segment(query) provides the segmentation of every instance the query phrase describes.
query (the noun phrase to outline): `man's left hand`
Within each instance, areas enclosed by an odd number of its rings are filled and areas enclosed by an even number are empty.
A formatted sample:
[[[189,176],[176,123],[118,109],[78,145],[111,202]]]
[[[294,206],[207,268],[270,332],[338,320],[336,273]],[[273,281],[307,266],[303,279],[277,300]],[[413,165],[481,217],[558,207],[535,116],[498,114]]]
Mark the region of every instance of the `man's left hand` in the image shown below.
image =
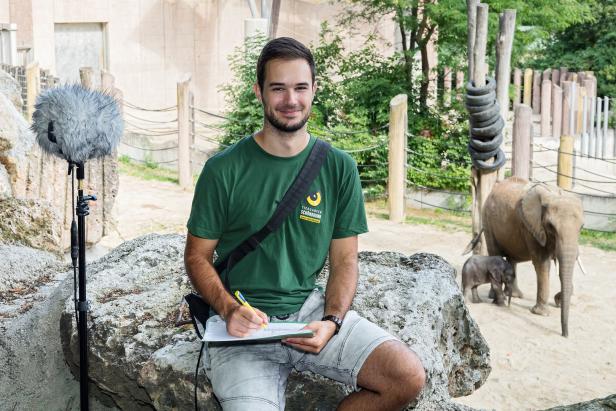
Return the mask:
[[[336,330],[336,325],[331,321],[313,321],[305,326],[304,329],[309,329],[313,331],[313,337],[307,338],[288,338],[283,340],[282,342],[290,346],[300,350],[317,354],[322,350],[332,337]]]

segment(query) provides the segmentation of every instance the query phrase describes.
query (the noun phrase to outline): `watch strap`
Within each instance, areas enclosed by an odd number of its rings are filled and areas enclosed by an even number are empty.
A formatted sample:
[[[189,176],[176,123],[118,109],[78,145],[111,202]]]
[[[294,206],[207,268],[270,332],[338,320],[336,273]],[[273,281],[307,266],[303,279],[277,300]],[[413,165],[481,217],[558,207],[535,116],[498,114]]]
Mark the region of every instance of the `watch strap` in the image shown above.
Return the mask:
[[[320,320],[323,321],[332,321],[336,326],[336,330],[334,334],[335,336],[339,332],[342,325],[342,320],[336,316],[332,315],[326,315]]]

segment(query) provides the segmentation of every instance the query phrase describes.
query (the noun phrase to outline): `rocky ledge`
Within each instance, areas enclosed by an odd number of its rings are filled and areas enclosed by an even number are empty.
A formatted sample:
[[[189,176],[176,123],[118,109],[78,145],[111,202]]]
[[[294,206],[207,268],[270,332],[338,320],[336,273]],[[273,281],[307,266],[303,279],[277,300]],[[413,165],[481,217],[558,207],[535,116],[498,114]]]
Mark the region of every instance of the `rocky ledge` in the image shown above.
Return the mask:
[[[200,344],[190,326],[175,326],[181,297],[191,290],[183,265],[184,237],[177,235],[147,235],[123,244],[104,257],[88,266],[88,298],[91,302],[89,328],[89,372],[99,399],[110,406],[125,409],[153,409],[164,410],[192,408],[194,372]],[[398,253],[382,253],[362,252],[360,256],[360,279],[353,309],[396,335],[419,355],[427,371],[427,385],[414,408],[422,410],[465,410],[469,408],[452,402],[451,397],[468,395],[483,384],[490,372],[489,349],[476,324],[470,316],[456,282],[454,268],[437,255],[417,254],[408,257]],[[287,391],[287,410],[332,410],[348,391],[347,387],[310,374],[292,373]],[[61,334],[65,357],[76,373],[78,363],[78,341],[72,298],[67,298],[61,320]],[[202,374],[199,379],[198,401],[200,409],[220,409],[206,377]],[[322,284],[327,280],[325,274],[318,279]]]

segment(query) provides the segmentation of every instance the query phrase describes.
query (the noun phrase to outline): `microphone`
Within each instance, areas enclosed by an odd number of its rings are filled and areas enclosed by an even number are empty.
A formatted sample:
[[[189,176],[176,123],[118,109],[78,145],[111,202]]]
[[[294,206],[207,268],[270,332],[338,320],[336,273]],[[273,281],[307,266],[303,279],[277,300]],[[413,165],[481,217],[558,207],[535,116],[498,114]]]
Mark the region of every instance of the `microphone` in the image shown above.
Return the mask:
[[[95,90],[88,89],[76,84],[72,84],[48,89],[39,95],[36,101],[31,130],[36,134],[38,143],[43,151],[67,160],[69,163],[82,164],[89,159],[101,157],[111,154],[122,136],[124,124],[121,112],[115,99],[109,94]]]

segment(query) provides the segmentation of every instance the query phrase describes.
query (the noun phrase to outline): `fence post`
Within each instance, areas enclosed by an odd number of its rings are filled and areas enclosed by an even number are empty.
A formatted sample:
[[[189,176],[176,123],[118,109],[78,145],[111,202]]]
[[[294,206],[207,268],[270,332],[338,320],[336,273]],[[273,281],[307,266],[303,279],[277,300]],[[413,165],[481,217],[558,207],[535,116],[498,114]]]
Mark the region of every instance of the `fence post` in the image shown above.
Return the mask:
[[[462,93],[464,92],[465,86],[464,82],[465,78],[464,72],[462,71],[457,71],[456,76],[456,98],[459,102],[463,101]]]
[[[34,107],[36,98],[40,92],[40,73],[39,66],[38,62],[33,62],[26,67],[26,81],[27,97],[26,101],[27,109],[26,114],[27,120],[30,124],[32,121],[32,115],[34,111]]]
[[[545,80],[542,82],[541,93],[541,113],[540,128],[542,137],[546,137],[551,135],[550,131],[551,103],[551,97],[552,92],[551,87],[552,84],[550,80]]]
[[[496,44],[496,90],[497,100],[500,106],[501,117],[506,121],[508,116],[509,108],[509,91],[511,68],[511,54],[515,28],[516,10],[506,9],[499,17],[499,31]]]
[[[588,147],[589,143],[587,122],[588,114],[588,96],[584,95],[582,102],[582,131],[580,145],[580,150],[582,157],[588,157]]]
[[[93,87],[93,69],[90,67],[81,67],[79,70],[81,85],[85,88],[92,89]]]
[[[560,137],[560,142],[558,158],[558,168],[557,185],[561,188],[568,190],[572,190],[573,162],[573,152],[574,140],[573,136],[565,135]]]
[[[553,86],[560,86],[560,71],[557,69],[552,69],[551,77],[552,79]]]
[[[185,189],[190,189],[193,183],[192,179],[190,159],[190,92],[191,74],[186,74],[181,81],[177,83],[177,99],[178,121],[178,173],[180,186]]]
[[[572,96],[572,83],[569,81],[562,81],[563,93],[562,116],[562,126],[561,135],[571,135],[572,131],[570,125],[571,106],[572,102],[571,100]]]
[[[583,100],[586,95],[586,91],[585,87],[577,85],[579,92],[577,93],[576,104],[576,129],[575,134],[580,135],[582,131],[583,115],[584,115],[583,110]]]
[[[445,107],[449,107],[451,104],[452,82],[452,71],[451,67],[445,67],[444,70],[444,88],[443,103]]]
[[[399,222],[404,222],[405,212],[406,176],[407,142],[408,119],[407,116],[407,94],[400,94],[391,99],[390,104],[389,129],[388,178],[388,193],[389,221]]]
[[[595,147],[594,158],[600,158],[600,152],[602,148],[602,137],[601,129],[602,111],[601,98],[597,96],[596,101],[596,109],[595,113],[596,119],[595,118],[596,123],[595,142]]]
[[[554,85],[552,92],[552,136],[555,138],[560,138],[562,127],[562,110],[563,92],[561,87]]]
[[[530,176],[531,160],[530,158],[531,150],[532,110],[529,106],[521,104],[515,107],[514,121],[513,126],[512,157],[512,175],[529,180]]]
[[[523,104],[527,105],[530,107],[532,103],[532,94],[533,74],[533,70],[528,68],[524,72],[523,95]]]
[[[606,158],[607,147],[608,133],[609,108],[609,99],[606,95],[604,98],[604,107],[603,111],[604,113],[603,140],[602,155],[602,159]]]
[[[522,72],[519,68],[515,68],[517,69],[514,69],[514,75],[513,79],[514,85],[514,92],[513,107],[515,108],[516,105],[521,104],[521,86]]]
[[[540,114],[541,106],[541,82],[542,72],[534,69],[533,74],[532,97],[532,109],[534,114]]]
[[[115,79],[113,75],[108,71],[104,69],[101,69],[101,89],[102,91],[107,93],[113,95],[113,93],[115,85]]]

